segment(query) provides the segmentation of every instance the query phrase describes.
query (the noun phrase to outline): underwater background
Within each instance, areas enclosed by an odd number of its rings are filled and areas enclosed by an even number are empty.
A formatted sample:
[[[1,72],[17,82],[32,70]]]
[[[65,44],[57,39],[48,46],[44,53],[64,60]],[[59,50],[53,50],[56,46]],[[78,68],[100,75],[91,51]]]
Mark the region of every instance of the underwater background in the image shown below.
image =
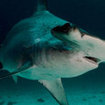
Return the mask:
[[[75,24],[86,30],[90,33],[105,40],[105,1],[103,0],[48,0],[48,7],[51,12],[57,16],[58,16]],[[89,72],[85,74],[78,77],[66,79],[62,79],[68,99],[70,105],[105,105],[105,64],[101,63],[98,69]],[[58,105],[57,103],[44,87],[37,82],[38,81],[27,80],[19,77],[18,83],[16,85],[12,79],[13,78],[8,78],[1,80],[0,81],[0,105]],[[12,27],[15,24],[19,21],[27,17],[31,16],[31,15],[35,9],[36,5],[36,0],[0,0],[0,43],[2,43],[6,36],[6,35]],[[8,72],[2,71],[1,70],[0,75],[7,73]]]

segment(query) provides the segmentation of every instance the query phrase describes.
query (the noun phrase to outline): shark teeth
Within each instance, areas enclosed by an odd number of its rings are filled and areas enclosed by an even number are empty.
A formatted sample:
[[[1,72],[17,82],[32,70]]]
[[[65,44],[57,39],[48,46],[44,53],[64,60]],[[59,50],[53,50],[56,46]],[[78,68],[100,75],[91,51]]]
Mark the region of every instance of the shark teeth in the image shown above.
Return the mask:
[[[91,63],[98,64],[98,63],[100,60],[100,59],[93,57],[87,56],[83,57],[89,62]]]

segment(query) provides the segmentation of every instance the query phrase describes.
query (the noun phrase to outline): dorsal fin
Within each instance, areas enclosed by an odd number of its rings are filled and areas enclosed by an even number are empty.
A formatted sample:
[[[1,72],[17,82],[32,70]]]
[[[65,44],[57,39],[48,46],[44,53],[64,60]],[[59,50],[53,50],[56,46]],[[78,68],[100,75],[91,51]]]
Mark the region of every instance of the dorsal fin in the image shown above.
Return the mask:
[[[37,0],[37,12],[43,11],[47,10],[47,0]]]

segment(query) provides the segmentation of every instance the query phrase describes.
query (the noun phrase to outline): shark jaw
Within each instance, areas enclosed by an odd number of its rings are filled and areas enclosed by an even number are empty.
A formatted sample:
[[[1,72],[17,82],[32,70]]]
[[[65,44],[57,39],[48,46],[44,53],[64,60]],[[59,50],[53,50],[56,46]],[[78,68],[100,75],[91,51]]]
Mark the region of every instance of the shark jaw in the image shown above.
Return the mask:
[[[100,59],[92,57],[87,56],[83,57],[89,62],[94,64],[97,65],[98,65],[98,64],[100,60]]]
[[[102,40],[98,38],[91,36],[92,35],[83,30],[79,28],[72,24],[68,23],[67,23],[62,26],[58,26],[52,29],[52,33],[54,37],[55,36],[56,38],[61,40],[69,46],[73,48],[71,49],[76,52],[74,53],[79,52],[81,52],[83,54],[82,57],[84,60],[84,62],[90,65],[94,65],[93,69],[92,67],[91,70],[97,68],[99,64],[100,63],[105,61],[105,53],[104,55],[105,49],[105,41]]]

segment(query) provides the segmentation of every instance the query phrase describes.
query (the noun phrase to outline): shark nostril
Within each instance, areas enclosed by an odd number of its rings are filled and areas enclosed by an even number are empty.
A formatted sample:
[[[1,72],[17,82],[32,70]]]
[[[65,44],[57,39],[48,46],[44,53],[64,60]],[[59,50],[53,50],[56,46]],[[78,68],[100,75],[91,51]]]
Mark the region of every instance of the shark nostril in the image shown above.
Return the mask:
[[[73,31],[74,30],[78,28],[76,25],[73,25],[72,29],[73,27]]]

